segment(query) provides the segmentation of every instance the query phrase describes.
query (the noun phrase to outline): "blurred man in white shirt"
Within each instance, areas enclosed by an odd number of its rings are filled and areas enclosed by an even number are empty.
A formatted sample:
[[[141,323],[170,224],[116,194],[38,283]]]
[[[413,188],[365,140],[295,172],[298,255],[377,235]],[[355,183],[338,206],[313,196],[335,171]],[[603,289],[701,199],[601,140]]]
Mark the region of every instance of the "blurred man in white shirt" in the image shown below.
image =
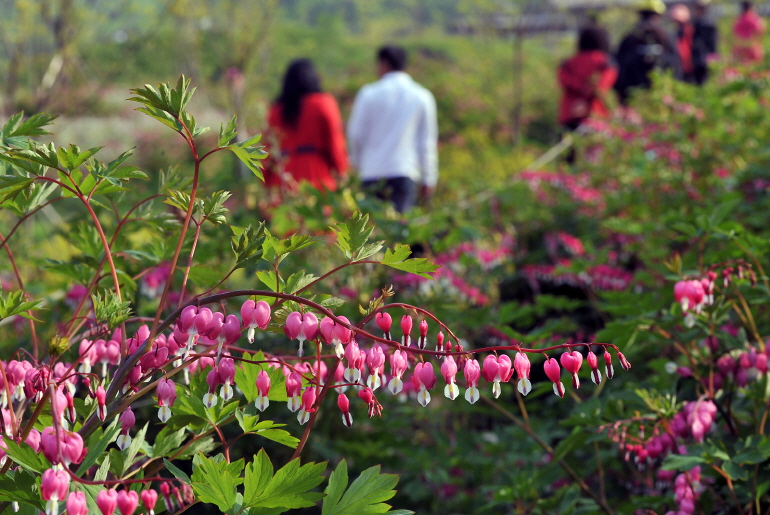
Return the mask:
[[[352,164],[357,167],[364,189],[382,199],[391,201],[399,212],[406,212],[415,205],[419,191],[424,201],[429,200],[438,178],[437,141],[438,134],[435,99],[428,90],[415,82],[405,71],[407,55],[403,48],[395,46],[385,46],[379,49],[377,56],[379,80],[363,87],[356,97],[347,127],[350,158]]]

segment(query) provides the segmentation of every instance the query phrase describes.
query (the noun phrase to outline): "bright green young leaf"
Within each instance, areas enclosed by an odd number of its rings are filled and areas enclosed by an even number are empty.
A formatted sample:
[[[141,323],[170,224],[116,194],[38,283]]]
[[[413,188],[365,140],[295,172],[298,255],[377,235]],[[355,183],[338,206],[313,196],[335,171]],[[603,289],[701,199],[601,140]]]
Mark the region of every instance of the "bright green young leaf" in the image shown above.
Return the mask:
[[[221,455],[210,459],[198,453],[194,460],[194,469],[191,477],[193,490],[203,502],[214,504],[223,512],[230,510],[236,502],[236,487],[244,481],[240,476],[244,463],[242,459],[236,462],[228,464]]]
[[[229,121],[226,126],[222,122],[220,129],[218,141],[218,147],[225,147],[229,145],[232,140],[236,137],[237,133],[237,115],[233,115],[233,117]]]
[[[265,239],[265,223],[261,221],[255,230],[251,225],[242,230],[231,226],[234,233],[231,243],[232,248],[236,256],[236,263],[234,269],[242,268],[255,265],[263,255],[263,246]]]
[[[59,168],[59,161],[57,151],[53,143],[48,144],[50,145],[41,145],[33,149],[14,149],[6,153],[11,157],[41,165],[45,167],[54,168]]]
[[[411,252],[410,246],[399,244],[392,250],[387,248],[382,263],[392,268],[411,273],[427,278],[431,278],[430,274],[436,271],[440,266],[433,263],[424,258],[417,258],[407,259]]]
[[[268,155],[263,146],[254,146],[261,140],[261,135],[258,134],[241,143],[236,143],[232,144],[228,147],[259,179],[263,179],[262,170],[260,161],[265,159]]]
[[[293,460],[272,475],[273,466],[263,449],[257,454],[253,461],[246,469],[244,500],[244,506],[259,508],[270,508],[281,509],[273,513],[282,513],[288,510],[314,506],[317,501],[325,496],[321,492],[309,492],[324,480],[323,473],[326,467],[326,463],[310,463],[300,466],[298,458]]]
[[[346,257],[352,260],[364,247],[374,229],[374,226],[368,226],[369,216],[358,211],[345,223],[340,222],[334,226],[330,227],[337,236],[337,245],[344,253]]]
[[[78,146],[71,144],[68,148],[62,147],[57,150],[58,159],[61,166],[71,171],[75,170],[79,167],[95,154],[103,147],[94,147],[82,152]]]
[[[383,502],[392,498],[396,492],[393,488],[397,485],[399,476],[392,474],[380,474],[380,465],[364,470],[359,477],[348,487],[348,473],[346,460],[343,459],[330,477],[327,487],[324,491],[327,495],[323,502],[322,515],[364,515],[386,513],[414,514],[414,512],[402,510],[390,511],[391,506]]]
[[[114,328],[129,318],[132,312],[130,305],[131,301],[120,301],[114,291],[106,290],[103,298],[99,293],[91,295],[94,306],[95,314],[97,322],[106,322],[110,328]]]
[[[16,315],[19,315],[25,318],[36,320],[38,320],[26,313],[28,310],[37,309],[40,309],[35,307],[43,301],[24,301],[24,290],[19,290],[15,292],[9,292],[6,294],[0,293],[0,320]]]

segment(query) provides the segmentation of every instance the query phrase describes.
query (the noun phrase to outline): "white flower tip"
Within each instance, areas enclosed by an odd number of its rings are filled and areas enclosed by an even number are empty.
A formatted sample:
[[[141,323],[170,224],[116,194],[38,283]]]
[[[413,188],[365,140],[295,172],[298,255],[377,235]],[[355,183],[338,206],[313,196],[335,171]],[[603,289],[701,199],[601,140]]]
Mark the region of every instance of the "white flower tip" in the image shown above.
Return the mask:
[[[130,445],[132,440],[130,436],[126,435],[120,435],[117,439],[116,443],[119,449],[123,450],[127,449]]]
[[[341,342],[336,342],[334,343],[335,347],[335,352],[338,359],[343,359],[344,355],[344,348]]]
[[[592,371],[591,376],[593,382],[597,385],[601,384],[602,377],[601,372],[597,369],[596,369]]]
[[[227,401],[231,399],[234,395],[234,391],[231,385],[227,384],[224,384],[220,390],[220,396],[224,399],[222,400]]]
[[[249,327],[247,331],[247,339],[250,344],[254,342],[255,332],[255,328],[253,327]]]
[[[501,393],[501,386],[499,381],[495,381],[493,384],[492,391],[495,398],[499,397]]]
[[[214,394],[210,393],[208,393],[203,396],[203,403],[206,407],[210,409],[217,405],[218,401],[218,397]]]
[[[289,397],[287,404],[288,408],[291,412],[295,412],[300,408],[301,402],[299,396]]]
[[[430,393],[426,390],[422,389],[417,395],[418,401],[423,407],[427,406],[431,399]]]
[[[263,411],[269,406],[269,401],[268,397],[261,396],[257,396],[255,403],[255,406],[258,410]]]
[[[455,400],[459,394],[459,389],[457,385],[453,383],[445,386],[444,393],[445,396],[451,400]]]
[[[526,378],[521,378],[518,383],[518,388],[517,388],[520,393],[525,396],[532,390],[532,386],[530,380]]]
[[[477,387],[469,387],[465,393],[465,398],[469,403],[474,404],[479,400],[480,396],[479,391]]]
[[[309,421],[310,415],[308,412],[303,409],[299,411],[297,418],[299,423],[302,425],[306,424]]]
[[[158,416],[161,422],[163,423],[167,422],[170,418],[172,414],[171,409],[167,406],[161,406],[158,412]]]
[[[349,413],[343,413],[342,416],[343,424],[347,427],[352,427],[353,419],[352,420],[352,415]]]
[[[401,379],[397,377],[393,377],[389,383],[388,388],[390,392],[394,395],[398,394],[402,391],[403,387],[403,383]]]
[[[559,382],[557,386],[557,383],[553,383],[553,385],[554,393],[558,396],[563,398],[564,396],[565,390],[564,386],[562,382]]]

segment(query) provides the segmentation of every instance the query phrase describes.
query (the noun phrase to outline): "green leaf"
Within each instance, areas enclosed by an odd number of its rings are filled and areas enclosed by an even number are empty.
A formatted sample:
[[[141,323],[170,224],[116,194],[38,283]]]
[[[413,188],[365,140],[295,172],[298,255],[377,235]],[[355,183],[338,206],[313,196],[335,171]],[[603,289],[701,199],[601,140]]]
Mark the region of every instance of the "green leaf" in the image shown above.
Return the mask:
[[[433,263],[424,258],[418,258],[406,259],[411,253],[411,248],[407,245],[398,244],[393,250],[389,249],[386,250],[382,263],[392,268],[411,273],[427,278],[432,278],[429,274],[435,272],[440,266]]]
[[[12,142],[18,138],[33,137],[52,134],[42,128],[50,123],[58,117],[44,113],[34,114],[26,120],[22,122],[24,112],[22,111],[11,116],[0,131],[3,140],[1,143],[5,146],[11,146]]]
[[[228,146],[231,141],[236,137],[237,133],[237,115],[233,115],[226,127],[222,122],[220,129],[218,141],[218,147],[224,147]]]
[[[353,261],[360,261],[372,256],[377,253],[383,248],[384,242],[381,241],[379,242],[365,244],[358,253],[354,257]]]
[[[722,467],[725,472],[729,475],[732,480],[744,481],[748,479],[749,472],[746,468],[736,463],[730,461],[724,463]]]
[[[41,474],[46,470],[52,467],[42,453],[36,453],[30,446],[25,443],[19,444],[8,438],[7,437],[4,441],[8,458],[20,465],[25,469],[29,471]]]
[[[187,431],[183,428],[175,431],[168,427],[164,427],[155,438],[155,444],[152,448],[152,458],[159,458],[163,456],[169,456],[174,451],[178,449],[185,439]]]
[[[130,318],[132,311],[130,307],[131,301],[120,301],[117,295],[113,290],[106,290],[103,298],[99,293],[91,295],[94,306],[95,315],[98,323],[106,322],[110,330]]]
[[[702,456],[684,455],[670,454],[665,459],[661,467],[664,470],[672,470],[689,471],[694,467],[707,461]]]
[[[311,274],[306,274],[304,270],[303,270],[291,275],[286,279],[286,283],[283,290],[284,293],[293,294],[303,289],[317,279],[317,277]]]
[[[123,452],[124,464],[122,473],[125,474],[126,472],[134,463],[135,458],[145,441],[145,436],[149,425],[149,421],[144,427],[137,432],[128,448]]]
[[[391,506],[383,502],[392,498],[396,492],[394,488],[398,481],[398,476],[393,474],[380,474],[380,465],[364,470],[359,477],[348,488],[347,462],[343,459],[329,478],[329,483],[324,491],[327,495],[322,505],[322,515],[363,515],[385,513],[391,513],[412,514],[413,512],[398,510],[394,512],[389,511]]]
[[[104,458],[103,462],[94,475],[94,481],[104,481],[107,477],[110,470],[110,465],[111,459],[108,453]],[[125,473],[125,467],[121,467],[124,469]]]
[[[259,179],[263,179],[260,161],[265,159],[268,155],[263,146],[254,146],[261,140],[261,135],[258,134],[241,143],[236,143],[232,144],[228,147]]]
[[[188,485],[192,483],[192,482],[188,475],[174,465],[168,460],[164,458],[163,461],[165,465],[167,470],[178,479],[184,482]]]
[[[120,430],[117,417],[115,417],[110,425],[105,431],[103,435],[99,432],[95,432],[88,440],[88,453],[76,471],[76,475],[81,476],[93,465],[106,449],[115,439]]]
[[[10,175],[2,175],[0,178],[0,203],[1,203],[8,199],[13,199],[24,190],[31,186],[35,179],[27,177],[22,177]]]
[[[238,228],[230,226],[234,233],[231,243],[232,248],[236,256],[236,260],[235,269],[242,268],[255,265],[263,255],[263,246],[265,239],[265,222],[261,222],[255,230],[251,225],[242,230]]]
[[[300,466],[299,458],[293,460],[276,472],[274,477],[272,473],[273,467],[264,450],[260,450],[259,454],[254,457],[254,461],[246,467],[244,506],[256,508],[270,508],[279,509],[275,513],[283,513],[287,510],[314,506],[317,501],[325,496],[321,492],[308,492],[324,480],[323,472],[326,467],[326,463],[310,463]]]
[[[43,301],[25,301],[24,298],[25,293],[22,289],[15,292],[8,292],[5,296],[0,292],[0,320],[16,315],[19,315],[29,319],[39,321],[35,318],[27,314],[26,311],[34,309]]]
[[[41,500],[39,489],[36,480],[35,476],[22,469],[15,471],[10,470],[0,477],[0,502],[15,502],[26,503],[37,508],[38,511],[44,511],[44,504]]]
[[[101,149],[102,147],[95,147],[82,152],[78,146],[71,144],[68,148],[60,147],[57,151],[58,160],[62,167],[72,171],[78,168]]]
[[[223,204],[233,195],[227,191],[216,191],[211,197],[203,199],[202,212],[204,218],[215,225],[226,223],[227,219],[226,216],[229,211]]]
[[[270,420],[259,422],[252,431],[258,436],[260,436],[276,442],[291,448],[296,449],[299,443],[299,439],[290,434],[289,432],[282,429],[277,429],[275,428],[285,426],[285,424],[277,424]]]
[[[244,465],[243,460],[239,460],[235,463],[229,464],[223,459],[219,461],[197,454],[194,462],[195,466],[192,476],[192,487],[202,502],[215,504],[222,512],[226,512],[234,506],[236,501],[236,487],[243,482],[240,473]]]
[[[351,259],[361,251],[374,229],[374,226],[368,226],[369,215],[356,211],[350,219],[345,223],[340,222],[330,228],[337,236],[337,245],[343,252],[347,258]]]
[[[45,167],[54,168],[59,168],[59,161],[57,151],[53,143],[48,144],[50,145],[41,145],[33,149],[13,149],[7,152],[7,155],[13,158],[22,160],[41,165]]]

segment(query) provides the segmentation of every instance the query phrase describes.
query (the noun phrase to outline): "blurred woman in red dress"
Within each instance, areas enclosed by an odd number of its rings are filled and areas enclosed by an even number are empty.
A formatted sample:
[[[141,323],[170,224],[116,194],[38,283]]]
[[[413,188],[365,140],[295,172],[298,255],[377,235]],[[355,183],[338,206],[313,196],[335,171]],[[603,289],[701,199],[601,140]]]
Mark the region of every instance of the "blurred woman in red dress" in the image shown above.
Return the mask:
[[[744,1],[740,4],[742,13],[736,21],[733,28],[735,39],[733,51],[734,58],[740,63],[745,64],[757,62],[762,60],[764,54],[762,40],[765,30],[765,24],[761,17],[754,11],[753,2],[749,1]]]
[[[338,104],[330,94],[322,92],[319,77],[312,62],[307,59],[297,59],[290,64],[284,77],[282,91],[271,107],[268,118],[272,142],[268,141],[272,165],[268,164],[264,180],[268,186],[279,187],[295,190],[298,183],[306,180],[318,190],[337,190],[337,178],[345,175],[348,169],[348,161],[342,122]]]

